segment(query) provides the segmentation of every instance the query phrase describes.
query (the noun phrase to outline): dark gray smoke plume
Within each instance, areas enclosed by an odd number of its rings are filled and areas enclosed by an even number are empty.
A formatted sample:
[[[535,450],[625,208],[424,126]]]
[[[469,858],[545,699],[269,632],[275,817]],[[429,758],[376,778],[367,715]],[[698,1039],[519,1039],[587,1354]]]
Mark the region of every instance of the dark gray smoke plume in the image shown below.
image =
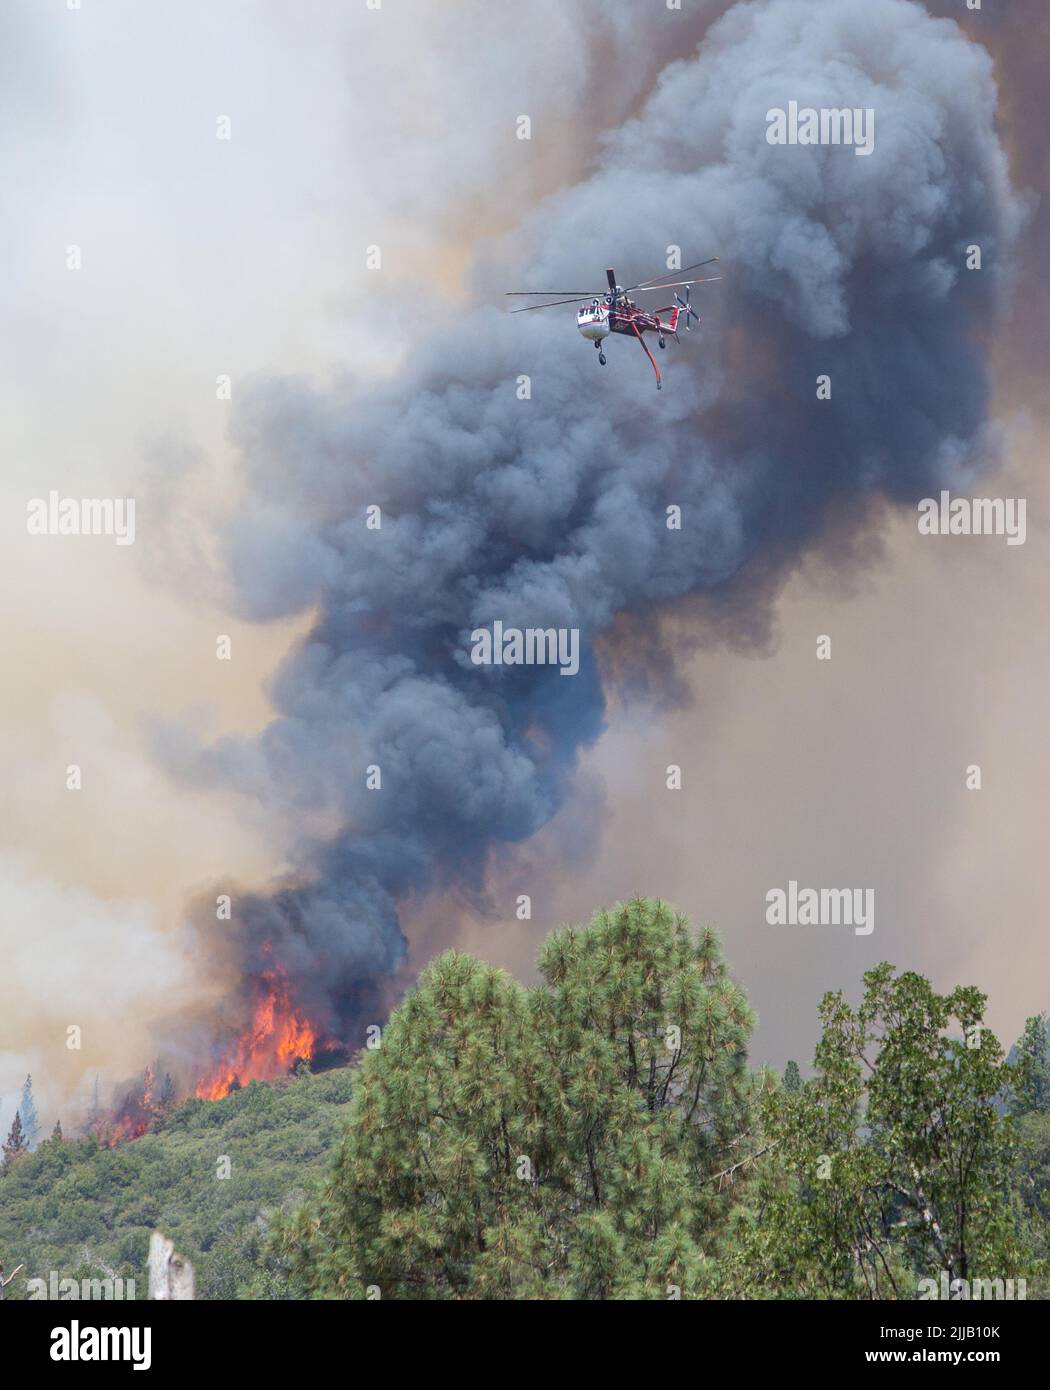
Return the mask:
[[[478,885],[493,847],[532,835],[566,800],[579,750],[602,731],[604,695],[595,645],[624,614],[646,635],[639,660],[674,661],[654,635],[662,612],[704,593],[746,627],[801,553],[824,542],[830,522],[870,495],[908,504],[944,486],[963,486],[989,457],[984,336],[1005,287],[1010,250],[1022,217],[994,131],[995,93],[988,54],[908,0],[775,0],[735,7],[710,31],[698,55],[668,66],[638,117],[605,136],[590,179],[526,211],[517,234],[478,255],[473,308],[416,348],[393,380],[316,388],[297,379],[266,382],[238,412],[251,504],[233,533],[232,570],[242,611],[260,621],[317,606],[316,624],[276,681],[277,720],[254,742],[223,742],[210,759],[249,793],[329,831],[304,834],[291,855],[300,873],[287,887],[238,908],[246,975],[276,958],[322,1026],[357,1045],[356,1026],[403,952],[398,900],[447,884]],[[502,291],[534,287],[602,288],[607,264],[624,284],[662,274],[670,245],[689,263],[718,253],[725,281],[702,288],[703,329],[661,355],[666,387],[660,395],[638,344],[616,337],[604,371],[575,328],[572,307],[508,317]],[[584,650],[580,674],[568,679],[551,667],[473,667],[468,634],[499,619],[507,626],[580,628]],[[767,144],[766,112],[794,101],[803,106],[875,110],[875,151]],[[539,159],[557,132],[539,132],[512,157]],[[382,507],[382,530],[365,529],[367,506]],[[382,790],[366,790],[366,767],[381,767]],[[968,246],[980,245],[983,269],[965,269]],[[683,529],[667,529],[668,505],[682,507]],[[816,378],[831,375],[831,400],[817,400]],[[531,399],[519,399],[518,376],[531,378]]]

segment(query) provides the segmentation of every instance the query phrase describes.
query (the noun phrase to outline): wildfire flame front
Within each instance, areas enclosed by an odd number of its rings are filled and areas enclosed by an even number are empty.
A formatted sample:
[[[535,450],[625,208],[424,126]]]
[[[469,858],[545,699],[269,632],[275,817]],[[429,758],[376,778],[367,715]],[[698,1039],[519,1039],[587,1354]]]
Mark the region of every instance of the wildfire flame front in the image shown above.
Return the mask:
[[[270,1080],[288,1072],[301,1060],[310,1061],[313,1057],[317,1039],[311,1024],[292,1004],[285,979],[278,970],[270,970],[259,977],[263,991],[255,1003],[250,1024],[214,1069],[198,1081],[195,1093],[200,1098],[217,1101],[241,1084],[254,1079]]]

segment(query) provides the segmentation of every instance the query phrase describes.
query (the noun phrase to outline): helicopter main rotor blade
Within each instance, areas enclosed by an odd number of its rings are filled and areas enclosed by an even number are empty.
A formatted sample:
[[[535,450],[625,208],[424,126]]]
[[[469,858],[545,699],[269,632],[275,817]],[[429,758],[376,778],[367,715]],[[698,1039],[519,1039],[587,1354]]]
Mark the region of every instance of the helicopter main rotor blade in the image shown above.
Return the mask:
[[[511,313],[527,312],[528,311],[570,303],[576,303],[580,301],[578,295],[571,298],[553,301],[543,304],[528,306],[510,310]]]
[[[679,273],[687,273],[692,270],[700,268],[714,263],[718,261],[720,257],[714,256],[702,262],[691,265],[682,269]],[[657,280],[661,280],[664,277],[658,276],[630,287],[628,291],[654,285]]]
[[[616,294],[617,288],[615,273],[612,268],[607,268],[607,278],[609,290],[612,294]]]
[[[666,284],[636,287],[633,292],[659,292],[669,288],[673,289],[703,283],[709,283],[723,280],[722,276],[713,276]]]
[[[561,291],[518,291],[516,292],[504,292],[509,297],[559,295],[572,296],[578,298],[593,298],[602,296],[605,291],[587,292]]]

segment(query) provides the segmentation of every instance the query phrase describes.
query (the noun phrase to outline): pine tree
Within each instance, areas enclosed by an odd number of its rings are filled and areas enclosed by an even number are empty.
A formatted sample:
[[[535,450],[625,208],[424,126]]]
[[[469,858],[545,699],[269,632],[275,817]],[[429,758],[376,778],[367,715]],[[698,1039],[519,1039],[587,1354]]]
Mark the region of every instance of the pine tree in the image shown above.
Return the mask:
[[[316,1296],[363,1296],[367,1285],[379,1285],[384,1296],[498,1298],[694,1296],[710,1291],[712,1274],[707,1250],[732,1199],[725,1172],[749,1160],[752,1080],[745,1055],[753,1017],[741,990],[730,980],[713,932],[692,933],[685,921],[660,901],[636,900],[597,915],[589,928],[566,928],[549,938],[539,958],[543,984],[527,990],[505,973],[469,956],[450,951],[430,965],[385,1027],[381,1047],[368,1053],[358,1070],[349,1126],[332,1181],[318,1209],[295,1217],[279,1238],[304,1282]]]
[[[28,1150],[28,1146],[24,1132],[20,1113],[16,1112],[7,1140],[3,1147],[3,1157],[0,1169],[4,1174],[8,1173],[15,1163],[21,1159]]]
[[[167,1122],[175,1101],[175,1085],[170,1073],[165,1072],[160,1088],[157,1100],[153,1107],[153,1115],[150,1126],[151,1131],[157,1132],[163,1129]]]
[[[1050,1036],[1046,1014],[1027,1018],[1023,1032],[1012,1055],[1016,1073],[1010,1104],[1011,1113],[1019,1117],[1033,1113],[1044,1113],[1050,1110]]]
[[[785,1092],[792,1093],[798,1092],[802,1085],[799,1067],[796,1061],[790,1059],[786,1064],[783,1076],[783,1088]]]
[[[93,1083],[92,1098],[87,1120],[88,1129],[94,1128],[102,1118],[102,1111],[100,1099],[100,1079],[97,1072]]]
[[[56,1119],[56,1121],[50,1137],[52,1141],[62,1142],[64,1137],[61,1125],[60,1119]]]
[[[39,1123],[32,1090],[32,1075],[27,1075],[23,1088],[19,1112],[27,1149],[32,1150],[36,1145],[39,1134]]]

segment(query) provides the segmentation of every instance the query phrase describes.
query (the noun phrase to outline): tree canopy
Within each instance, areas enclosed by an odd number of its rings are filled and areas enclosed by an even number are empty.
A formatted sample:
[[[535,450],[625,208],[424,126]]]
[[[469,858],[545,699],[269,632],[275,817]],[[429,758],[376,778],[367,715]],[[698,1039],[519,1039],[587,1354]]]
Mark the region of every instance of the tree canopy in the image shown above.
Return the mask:
[[[764,1105],[764,1125],[771,1153],[750,1196],[736,1257],[738,1288],[756,1281],[767,1296],[917,1298],[922,1280],[945,1276],[949,1287],[978,1278],[1010,1279],[1038,1274],[1029,1233],[1020,1229],[1011,1208],[1018,1133],[1000,1101],[1024,1077],[1005,1061],[1000,1045],[983,1020],[985,997],[970,986],[939,995],[924,977],[882,964],[865,973],[863,1002],[853,1009],[838,991],[824,996],[819,1012],[824,1031],[815,1053],[813,1079],[794,1090],[768,1096]]]
[[[719,1175],[747,1154],[754,1083],[746,1058],[753,1016],[741,989],[729,978],[714,932],[692,933],[685,920],[660,901],[636,900],[598,914],[587,929],[567,927],[551,935],[539,957],[541,984],[526,989],[502,971],[453,951],[429,965],[357,1072],[348,1131],[320,1208],[287,1234],[301,1277],[316,1296],[473,1297],[692,1297],[714,1289],[715,1271],[704,1247],[730,1201]]]

